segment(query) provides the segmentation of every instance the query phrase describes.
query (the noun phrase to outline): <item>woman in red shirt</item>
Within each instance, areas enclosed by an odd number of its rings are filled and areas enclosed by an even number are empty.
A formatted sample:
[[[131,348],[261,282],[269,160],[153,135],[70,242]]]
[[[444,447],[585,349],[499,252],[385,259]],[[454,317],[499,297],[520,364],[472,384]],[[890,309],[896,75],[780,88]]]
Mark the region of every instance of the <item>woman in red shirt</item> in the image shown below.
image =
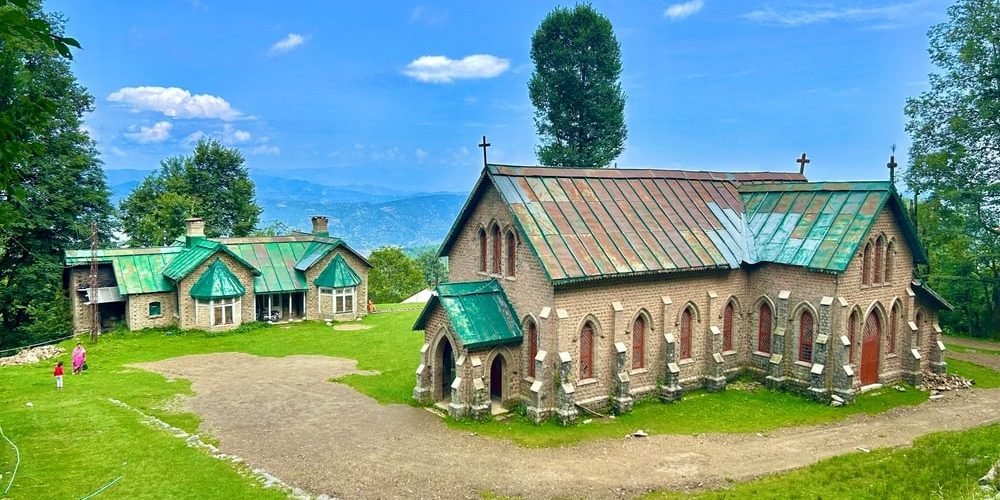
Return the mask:
[[[56,366],[53,373],[56,381],[56,389],[63,389],[63,374],[64,376],[63,362],[59,361]]]

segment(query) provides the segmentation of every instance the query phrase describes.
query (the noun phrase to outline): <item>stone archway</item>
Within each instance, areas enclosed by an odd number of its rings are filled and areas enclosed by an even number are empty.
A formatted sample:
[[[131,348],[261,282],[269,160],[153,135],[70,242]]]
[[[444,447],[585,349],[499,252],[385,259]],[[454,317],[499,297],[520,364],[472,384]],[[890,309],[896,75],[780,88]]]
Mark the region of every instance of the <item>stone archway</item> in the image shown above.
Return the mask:
[[[451,385],[455,378],[455,354],[451,343],[446,335],[442,335],[438,342],[435,351],[434,384],[433,395],[434,401],[446,401],[450,400],[451,394]]]
[[[502,403],[507,395],[505,388],[505,381],[507,366],[506,358],[501,354],[497,354],[492,361],[490,368],[490,394],[491,400],[495,403]]]

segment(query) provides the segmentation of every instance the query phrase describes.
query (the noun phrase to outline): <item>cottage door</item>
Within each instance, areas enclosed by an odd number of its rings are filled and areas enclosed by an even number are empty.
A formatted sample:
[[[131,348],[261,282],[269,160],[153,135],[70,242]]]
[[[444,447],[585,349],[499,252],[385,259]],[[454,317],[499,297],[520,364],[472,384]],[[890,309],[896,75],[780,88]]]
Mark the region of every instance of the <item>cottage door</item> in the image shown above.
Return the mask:
[[[879,318],[873,310],[869,315],[865,323],[863,335],[861,363],[861,385],[867,385],[877,383],[878,379],[878,367],[879,347],[881,335],[881,323]]]

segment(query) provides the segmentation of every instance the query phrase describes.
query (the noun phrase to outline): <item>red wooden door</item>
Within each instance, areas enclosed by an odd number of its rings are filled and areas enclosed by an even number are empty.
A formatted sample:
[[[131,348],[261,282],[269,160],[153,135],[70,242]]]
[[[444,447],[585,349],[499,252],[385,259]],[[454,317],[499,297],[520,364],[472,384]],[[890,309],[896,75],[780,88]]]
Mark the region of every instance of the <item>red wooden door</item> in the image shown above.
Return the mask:
[[[879,317],[873,312],[868,317],[865,323],[863,335],[861,362],[861,385],[867,385],[877,383],[878,379],[878,368],[879,346],[881,335],[881,323]]]

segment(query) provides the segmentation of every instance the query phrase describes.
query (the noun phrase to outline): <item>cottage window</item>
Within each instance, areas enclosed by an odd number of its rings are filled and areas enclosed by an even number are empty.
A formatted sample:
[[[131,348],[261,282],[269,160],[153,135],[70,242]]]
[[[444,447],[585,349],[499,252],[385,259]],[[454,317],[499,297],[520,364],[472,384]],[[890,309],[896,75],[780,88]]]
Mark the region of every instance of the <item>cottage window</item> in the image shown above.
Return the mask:
[[[335,288],[319,287],[320,298],[319,303],[319,311],[321,314],[324,310],[324,303],[328,304],[326,310],[336,314],[354,313],[356,300],[356,287]]]
[[[148,307],[149,317],[157,317],[161,316],[161,302],[158,301],[154,302],[150,302]]]
[[[771,335],[773,326],[772,317],[773,317],[771,307],[767,302],[762,302],[759,308],[758,319],[758,351],[766,353],[771,353]]]
[[[733,346],[734,322],[735,310],[733,302],[729,302],[724,310],[723,319],[723,351],[733,351]]]
[[[507,244],[507,264],[507,276],[515,276],[516,254],[516,239],[513,231],[508,231],[506,236]]]
[[[535,367],[535,359],[538,353],[538,345],[537,326],[534,321],[529,321],[526,329],[528,334],[528,346],[529,350],[528,369],[528,373],[530,377],[535,377],[536,372]]]
[[[882,236],[880,236],[876,239],[874,251],[874,256],[873,277],[871,281],[873,283],[884,283],[883,265],[884,252],[883,254],[884,242]]]
[[[594,377],[593,363],[594,361],[594,328],[592,323],[588,321],[581,329],[580,338],[580,356],[579,379],[589,379]]]
[[[640,369],[644,367],[645,348],[646,328],[646,321],[643,315],[639,315],[636,319],[633,325],[632,332],[632,369]]]
[[[687,307],[683,312],[681,316],[680,333],[680,359],[688,359],[692,357],[692,328],[693,316],[691,308]]]
[[[862,271],[862,284],[865,285],[871,284],[871,277],[870,273],[871,265],[871,254],[872,252],[871,243],[867,243],[863,250]]]
[[[479,266],[479,271],[485,273],[487,270],[487,235],[485,229],[479,228],[479,243],[480,247]]]
[[[196,325],[199,321],[199,317],[203,314],[207,315],[208,319],[208,324],[212,326],[219,326],[236,324],[239,313],[241,299],[237,298],[225,298],[227,299],[198,300],[196,304]]]
[[[814,318],[810,311],[806,310],[801,313],[799,324],[799,353],[798,358],[800,362],[812,363],[813,340],[814,334]]]
[[[900,310],[898,302],[892,306],[891,313],[890,312],[889,330],[887,336],[887,340],[888,344],[887,348],[887,352],[891,354],[896,352],[896,342],[899,323]]]
[[[886,246],[885,257],[884,282],[891,282],[893,277],[892,274],[893,269],[894,251],[894,243],[890,241]]]
[[[501,231],[498,225],[494,224],[491,231],[492,233],[492,249],[493,253],[492,258],[492,273],[499,275],[502,271],[501,267],[502,259],[502,246]]]

